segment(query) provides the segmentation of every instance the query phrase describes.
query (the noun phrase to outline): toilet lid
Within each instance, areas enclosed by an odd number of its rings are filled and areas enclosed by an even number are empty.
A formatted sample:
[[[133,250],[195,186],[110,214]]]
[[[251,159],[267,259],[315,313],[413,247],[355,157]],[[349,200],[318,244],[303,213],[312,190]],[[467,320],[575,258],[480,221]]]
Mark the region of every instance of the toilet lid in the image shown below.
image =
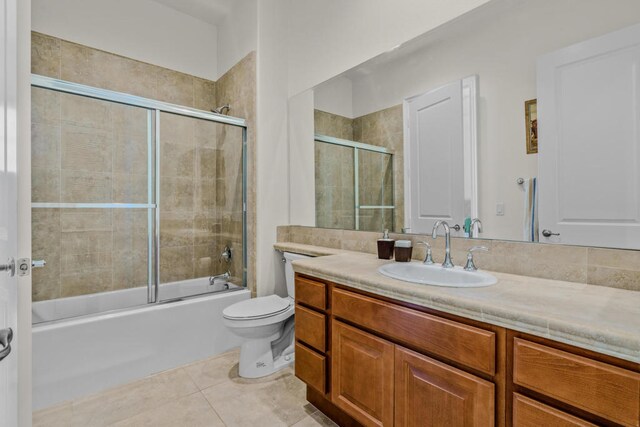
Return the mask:
[[[282,312],[286,310],[291,306],[292,302],[289,298],[282,298],[276,295],[269,295],[271,296],[259,297],[243,301],[232,305],[223,310],[223,317],[230,319],[252,319],[271,316]]]

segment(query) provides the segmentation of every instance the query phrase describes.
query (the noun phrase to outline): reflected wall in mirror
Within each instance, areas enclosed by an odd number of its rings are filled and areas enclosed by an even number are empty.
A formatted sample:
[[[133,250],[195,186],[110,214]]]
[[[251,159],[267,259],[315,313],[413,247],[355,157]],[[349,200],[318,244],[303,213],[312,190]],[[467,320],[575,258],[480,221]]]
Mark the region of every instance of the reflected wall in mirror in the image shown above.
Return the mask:
[[[637,108],[640,96],[633,83],[640,76],[636,66],[640,61],[640,26],[640,1],[618,0],[614,8],[608,0],[540,0],[493,0],[480,8],[335,77],[313,89],[315,134],[340,139],[343,145],[315,141],[316,226],[374,231],[390,230],[426,233],[439,218],[460,226],[459,237],[474,235],[484,238],[634,248],[640,248],[640,179],[635,166],[640,164],[640,142],[631,129],[640,124]],[[525,101],[537,98],[540,154],[527,154],[527,127],[522,113]],[[468,228],[472,219],[479,218],[483,228]],[[370,146],[383,148],[386,156],[364,149]],[[558,59],[572,57],[572,63]],[[474,85],[463,85],[472,78]]]

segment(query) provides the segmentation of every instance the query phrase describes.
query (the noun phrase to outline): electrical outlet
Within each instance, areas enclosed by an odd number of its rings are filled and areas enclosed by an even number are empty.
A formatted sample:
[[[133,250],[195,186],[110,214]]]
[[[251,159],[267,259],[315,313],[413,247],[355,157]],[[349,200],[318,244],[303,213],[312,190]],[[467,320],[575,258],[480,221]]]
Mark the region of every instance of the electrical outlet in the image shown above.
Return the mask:
[[[496,205],[496,216],[504,216],[505,208],[505,206],[503,202],[498,202]]]

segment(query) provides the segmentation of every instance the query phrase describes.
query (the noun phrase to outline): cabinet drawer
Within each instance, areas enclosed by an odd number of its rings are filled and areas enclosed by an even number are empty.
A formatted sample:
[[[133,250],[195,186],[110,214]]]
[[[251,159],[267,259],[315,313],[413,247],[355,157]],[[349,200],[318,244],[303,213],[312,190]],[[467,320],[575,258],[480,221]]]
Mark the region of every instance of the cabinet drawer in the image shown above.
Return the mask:
[[[319,351],[324,352],[326,351],[326,317],[325,315],[306,308],[296,304],[295,313],[295,331],[296,339],[303,342]]]
[[[543,426],[566,427],[595,427],[595,425],[551,407],[516,393],[514,393],[513,400],[513,427],[536,427]]]
[[[295,343],[295,375],[309,386],[323,394],[326,394],[326,357],[317,353],[298,343]]]
[[[332,298],[332,310],[333,315],[394,338],[424,351],[447,358],[477,370],[491,375],[495,374],[495,333],[438,317],[343,290],[334,288]]]
[[[295,296],[296,302],[302,303],[320,310],[326,310],[326,285],[323,283],[301,277],[296,277],[295,282]]]
[[[624,425],[640,426],[640,374],[580,356],[517,338],[514,338],[514,356],[513,373],[514,383],[605,418]]]

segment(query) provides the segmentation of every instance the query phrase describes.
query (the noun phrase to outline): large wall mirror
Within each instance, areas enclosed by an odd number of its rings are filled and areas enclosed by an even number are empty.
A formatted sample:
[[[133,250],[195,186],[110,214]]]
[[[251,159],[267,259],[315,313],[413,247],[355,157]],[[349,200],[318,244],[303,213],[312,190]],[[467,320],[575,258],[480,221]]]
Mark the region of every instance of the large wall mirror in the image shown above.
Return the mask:
[[[640,249],[640,3],[636,0],[495,0],[451,22],[322,83],[313,89],[314,159],[315,226],[320,227],[376,231],[430,233],[435,220],[447,220],[457,236]]]

